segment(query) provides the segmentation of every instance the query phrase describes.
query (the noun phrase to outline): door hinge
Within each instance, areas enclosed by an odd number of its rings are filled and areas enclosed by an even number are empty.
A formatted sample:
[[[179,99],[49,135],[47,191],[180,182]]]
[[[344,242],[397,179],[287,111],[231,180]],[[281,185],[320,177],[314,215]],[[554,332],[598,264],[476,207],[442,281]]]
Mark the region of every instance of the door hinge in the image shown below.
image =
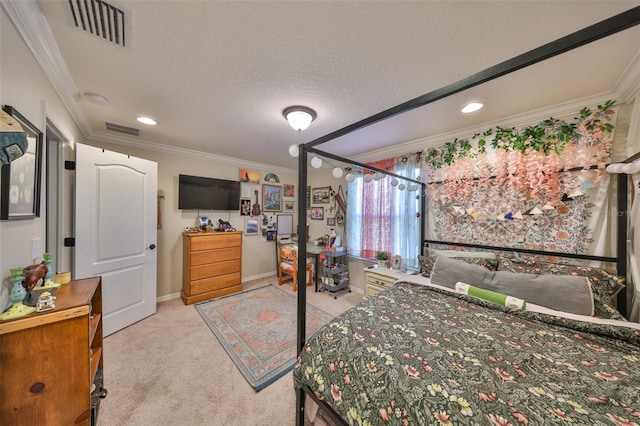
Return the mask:
[[[67,247],[75,247],[75,238],[73,237],[66,237],[68,238],[64,238],[64,246]]]
[[[74,161],[65,161],[65,162],[64,166],[65,170],[76,170],[76,162]]]

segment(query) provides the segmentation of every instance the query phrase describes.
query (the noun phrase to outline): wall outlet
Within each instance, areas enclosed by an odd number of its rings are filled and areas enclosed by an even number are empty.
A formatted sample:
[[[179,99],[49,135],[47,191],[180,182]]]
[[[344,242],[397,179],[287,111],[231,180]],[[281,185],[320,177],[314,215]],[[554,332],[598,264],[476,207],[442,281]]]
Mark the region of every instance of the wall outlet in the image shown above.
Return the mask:
[[[42,251],[41,238],[34,238],[32,241],[32,258],[35,263],[35,260],[42,256]]]

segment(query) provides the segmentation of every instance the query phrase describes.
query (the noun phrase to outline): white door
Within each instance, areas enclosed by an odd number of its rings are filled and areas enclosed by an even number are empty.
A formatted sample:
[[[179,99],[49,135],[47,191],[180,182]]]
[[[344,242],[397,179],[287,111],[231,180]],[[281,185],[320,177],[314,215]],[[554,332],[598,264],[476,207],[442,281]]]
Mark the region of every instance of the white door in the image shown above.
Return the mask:
[[[102,275],[103,331],[105,337],[156,312],[156,300],[157,184],[157,163],[81,144],[76,144],[75,247],[75,279]]]

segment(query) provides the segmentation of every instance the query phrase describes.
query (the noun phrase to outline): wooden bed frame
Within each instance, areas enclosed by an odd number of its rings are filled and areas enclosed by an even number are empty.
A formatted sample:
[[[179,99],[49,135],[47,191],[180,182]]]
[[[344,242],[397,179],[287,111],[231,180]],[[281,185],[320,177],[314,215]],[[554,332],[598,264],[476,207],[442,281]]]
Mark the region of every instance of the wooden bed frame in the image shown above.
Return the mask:
[[[449,96],[561,54],[640,24],[640,5],[622,13],[495,65],[468,77],[386,110],[328,134],[305,144],[299,145],[297,215],[298,235],[305,235],[307,193],[302,189],[307,187],[307,163],[309,154],[314,153],[324,157],[395,177],[419,185],[424,194],[424,182],[404,177],[317,149],[315,147],[373,124],[426,105]],[[627,247],[626,243],[628,224],[628,175],[618,174],[617,198],[618,202],[616,257],[595,256],[487,246],[429,240],[424,238],[425,196],[421,199],[421,231],[420,240],[426,244],[433,243],[513,251],[533,254],[559,256],[616,263],[618,275],[627,276]],[[329,416],[337,424],[348,424],[335,411],[331,406],[318,399],[310,388],[296,389],[296,426],[304,426],[305,410],[305,395],[309,395]],[[297,353],[302,350],[306,342],[306,286],[300,286],[298,290],[297,329]],[[305,282],[305,271],[306,247],[302,244],[299,248],[298,282]],[[618,310],[626,317],[626,292],[619,292],[617,303]],[[631,162],[637,160],[638,153],[623,162]]]

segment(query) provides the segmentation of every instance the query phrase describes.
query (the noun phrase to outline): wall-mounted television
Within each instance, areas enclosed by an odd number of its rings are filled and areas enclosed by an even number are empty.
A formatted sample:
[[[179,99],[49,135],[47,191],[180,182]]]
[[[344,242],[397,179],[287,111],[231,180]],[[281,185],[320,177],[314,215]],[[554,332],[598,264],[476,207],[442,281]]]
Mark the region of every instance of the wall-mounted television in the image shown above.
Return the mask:
[[[179,197],[178,209],[233,211],[239,210],[240,196],[241,189],[239,181],[234,181],[212,178],[185,175],[179,174]]]

